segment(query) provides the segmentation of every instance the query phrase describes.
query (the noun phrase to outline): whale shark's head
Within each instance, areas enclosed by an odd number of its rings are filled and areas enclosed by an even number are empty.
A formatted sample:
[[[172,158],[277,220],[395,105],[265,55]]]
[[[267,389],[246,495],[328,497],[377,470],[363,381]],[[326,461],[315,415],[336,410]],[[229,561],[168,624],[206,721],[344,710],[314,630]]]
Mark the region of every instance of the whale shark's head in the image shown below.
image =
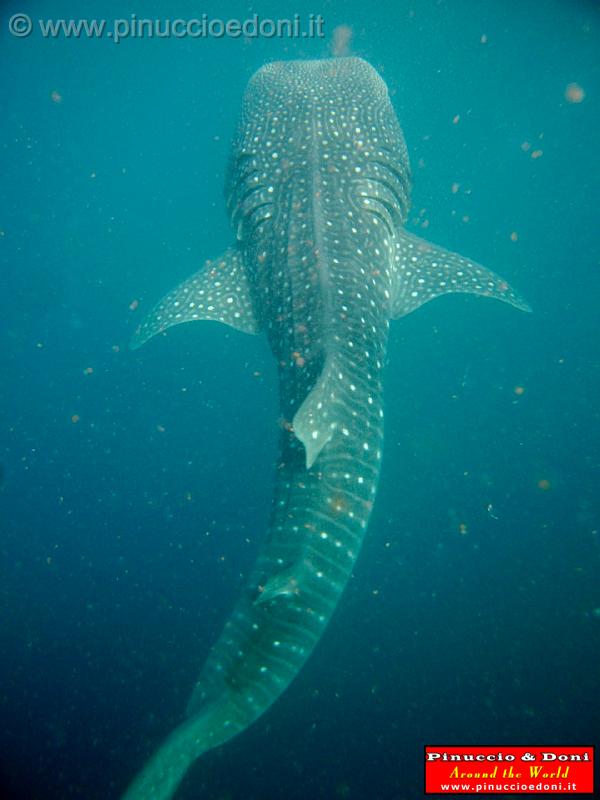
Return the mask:
[[[248,85],[249,91],[256,87],[265,92],[282,91],[288,96],[295,96],[300,99],[309,95],[324,98],[331,96],[343,97],[348,91],[353,95],[367,94],[370,103],[378,98],[384,99],[388,97],[387,87],[380,74],[369,64],[358,56],[332,59],[277,61],[263,65],[253,76]]]
[[[289,151],[294,152],[307,144],[306,139],[318,129],[329,135],[329,144],[324,147],[361,149],[383,145],[393,150],[395,156],[408,166],[408,156],[401,130],[391,104],[386,84],[376,70],[364,60],[355,57],[332,59],[279,61],[263,65],[250,79],[244,97],[239,135],[236,145],[246,152],[256,152],[258,145],[269,150],[274,145],[286,144]]]
[[[260,224],[271,217],[275,206],[289,207],[289,198],[282,195],[291,185],[295,185],[293,207],[302,201],[302,175],[307,194],[314,193],[313,178],[319,172],[324,186],[340,199],[340,209],[349,202],[358,208],[365,205],[360,197],[376,194],[379,205],[370,207],[382,216],[391,229],[404,222],[408,210],[410,187],[410,171],[407,151],[402,132],[391,103],[386,85],[376,70],[364,60],[356,57],[334,59],[279,61],[262,66],[250,79],[244,97],[238,133],[234,141],[226,189],[229,208],[239,239],[252,235]]]

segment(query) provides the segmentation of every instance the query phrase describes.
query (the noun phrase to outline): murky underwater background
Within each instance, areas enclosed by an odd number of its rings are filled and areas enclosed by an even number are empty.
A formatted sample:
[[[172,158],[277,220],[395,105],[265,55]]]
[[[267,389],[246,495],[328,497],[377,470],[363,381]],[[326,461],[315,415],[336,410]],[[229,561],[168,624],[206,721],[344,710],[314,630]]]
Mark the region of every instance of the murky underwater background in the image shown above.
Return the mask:
[[[309,663],[281,700],[246,734],[198,762],[177,797],[215,800],[370,798],[409,800],[423,796],[423,744],[590,744],[598,741],[600,628],[599,407],[599,94],[600,10],[593,2],[504,2],[274,3],[128,3],[2,3],[0,18],[0,467],[0,797],[116,799],[149,752],[180,718],[196,675],[232,604],[266,526],[276,450],[277,412],[275,372],[266,343],[214,324],[184,325],[132,354],[126,344],[141,316],[165,292],[232,240],[223,199],[224,174],[243,89],[252,72],[267,60],[328,56],[333,43],[371,61],[387,82],[406,137],[415,175],[410,230],[480,261],[509,279],[535,307],[531,316],[482,298],[444,297],[393,325],[386,379],[386,452],[378,501],[363,553],[335,618]],[[19,11],[37,18],[197,17],[239,18],[323,14],[324,39],[73,39],[15,38],[8,33],[8,19]]]

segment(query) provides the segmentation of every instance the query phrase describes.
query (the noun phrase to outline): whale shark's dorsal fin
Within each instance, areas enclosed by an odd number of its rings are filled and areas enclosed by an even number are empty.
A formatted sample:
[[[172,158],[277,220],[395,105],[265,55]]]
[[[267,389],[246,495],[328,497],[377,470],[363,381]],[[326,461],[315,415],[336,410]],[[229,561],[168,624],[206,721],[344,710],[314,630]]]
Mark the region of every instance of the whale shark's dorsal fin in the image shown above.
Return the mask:
[[[393,267],[391,317],[395,319],[406,315],[430,300],[447,293],[462,292],[491,297],[508,303],[521,310],[531,311],[529,304],[513,290],[505,280],[486,268],[466,258],[432,244],[400,228],[396,233],[396,252]]]
[[[340,415],[340,408],[336,401],[336,377],[338,385],[342,376],[333,359],[330,355],[326,361],[317,382],[308,395],[296,413],[293,420],[293,429],[296,436],[304,446],[306,454],[306,468],[310,469],[323,448],[330,440],[342,421]]]
[[[130,345],[135,350],[152,337],[172,326],[186,322],[198,320],[215,320],[231,326],[244,332],[255,334],[260,331],[254,314],[250,291],[242,261],[242,255],[234,248],[230,248],[217,260],[208,261],[202,269],[184,281],[163,297],[142,322],[135,332]]]

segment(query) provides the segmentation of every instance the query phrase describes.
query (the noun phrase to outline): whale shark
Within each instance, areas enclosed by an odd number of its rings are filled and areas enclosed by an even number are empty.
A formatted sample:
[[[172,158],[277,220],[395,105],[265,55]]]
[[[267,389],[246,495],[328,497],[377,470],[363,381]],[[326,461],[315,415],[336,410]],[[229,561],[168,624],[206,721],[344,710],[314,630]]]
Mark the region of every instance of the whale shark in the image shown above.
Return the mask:
[[[145,764],[124,795],[125,800],[166,800],[174,795],[188,768],[199,756],[238,735],[267,710],[295,678],[322,635],[342,595],[364,539],[375,498],[382,457],[384,411],[382,381],[390,323],[442,294],[462,292],[495,298],[525,311],[530,307],[504,279],[471,260],[424,241],[406,229],[411,179],[407,148],[384,81],[373,67],[358,57],[269,63],[254,73],[245,92],[238,131],[234,139],[226,183],[226,200],[235,240],[232,246],[166,295],[146,317],[133,336],[133,349],[175,325],[200,320],[218,321],[249,334],[265,334],[277,366],[282,421],[270,520],[255,566],[200,674],[183,719]]]

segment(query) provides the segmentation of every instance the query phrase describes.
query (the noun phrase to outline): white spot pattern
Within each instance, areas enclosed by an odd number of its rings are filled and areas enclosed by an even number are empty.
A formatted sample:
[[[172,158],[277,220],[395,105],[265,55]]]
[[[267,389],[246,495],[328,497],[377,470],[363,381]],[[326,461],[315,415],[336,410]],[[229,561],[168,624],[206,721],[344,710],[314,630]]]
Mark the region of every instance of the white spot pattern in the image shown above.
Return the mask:
[[[166,295],[147,316],[136,331],[130,345],[135,350],[153,336],[177,324],[199,320],[215,320],[248,333],[258,333],[259,329],[253,310],[248,282],[243,266],[241,254],[233,248],[225,252],[221,258],[207,262],[205,266]]]
[[[406,315],[430,300],[443,294],[456,292],[471,293],[494,298],[508,303],[522,310],[531,310],[527,302],[514,291],[504,279],[484,267],[457,254],[433,245],[401,228],[396,233],[393,279],[393,294],[391,308],[391,317],[396,318]]]

